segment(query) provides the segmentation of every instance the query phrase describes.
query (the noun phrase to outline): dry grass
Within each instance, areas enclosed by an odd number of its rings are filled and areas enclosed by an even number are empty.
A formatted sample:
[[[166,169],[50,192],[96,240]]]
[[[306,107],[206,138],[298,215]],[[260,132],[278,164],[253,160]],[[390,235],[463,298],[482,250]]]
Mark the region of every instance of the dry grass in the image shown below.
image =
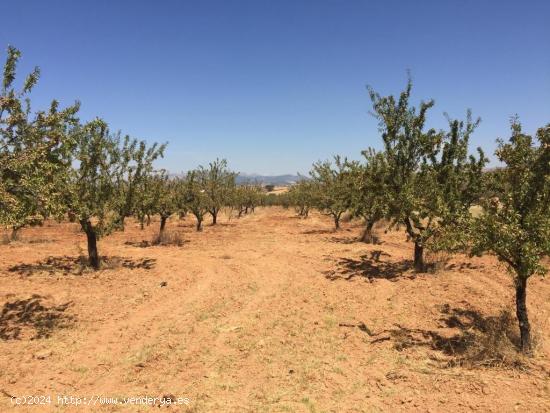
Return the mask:
[[[450,363],[452,365],[460,365],[470,367],[482,366],[487,367],[503,367],[525,369],[528,364],[528,360],[519,350],[519,339],[517,321],[509,309],[503,309],[498,316],[483,318],[476,320],[474,325],[463,333],[460,340],[460,351]]]
[[[175,246],[183,246],[185,240],[183,235],[180,231],[166,230],[159,234],[154,237],[152,241],[152,245]]]
[[[451,254],[441,251],[435,252],[427,250],[425,253],[425,263],[428,273],[435,274],[440,273],[445,270],[445,269],[452,257]]]

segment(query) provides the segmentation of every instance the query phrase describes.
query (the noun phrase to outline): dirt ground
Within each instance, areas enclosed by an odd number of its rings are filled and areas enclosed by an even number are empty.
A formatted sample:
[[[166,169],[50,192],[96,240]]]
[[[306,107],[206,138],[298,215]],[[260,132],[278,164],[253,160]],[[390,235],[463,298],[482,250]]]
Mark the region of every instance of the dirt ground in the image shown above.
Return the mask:
[[[66,223],[22,230],[22,240],[0,248],[0,411],[149,411],[156,408],[144,405],[65,406],[57,404],[57,395],[76,396],[189,398],[189,405],[170,406],[171,411],[208,412],[300,412],[451,411],[528,412],[550,411],[550,282],[537,276],[529,281],[528,305],[537,341],[536,357],[515,367],[497,361],[469,364],[462,362],[476,336],[505,308],[514,309],[512,280],[492,257],[474,258],[454,257],[435,274],[414,275],[409,268],[412,249],[402,232],[379,232],[381,243],[373,246],[355,242],[361,231],[360,223],[344,223],[342,231],[332,232],[331,221],[315,213],[306,220],[295,218],[292,211],[267,207],[240,219],[223,218],[217,226],[206,225],[203,233],[195,233],[192,218],[170,220],[167,227],[183,234],[183,246],[147,246],[157,229],[158,221],[143,231],[131,220],[125,230],[99,241],[100,254],[107,257],[106,268],[96,273],[82,269],[79,257],[85,252],[85,237],[75,224]],[[11,396],[51,395],[52,405],[13,406]]]

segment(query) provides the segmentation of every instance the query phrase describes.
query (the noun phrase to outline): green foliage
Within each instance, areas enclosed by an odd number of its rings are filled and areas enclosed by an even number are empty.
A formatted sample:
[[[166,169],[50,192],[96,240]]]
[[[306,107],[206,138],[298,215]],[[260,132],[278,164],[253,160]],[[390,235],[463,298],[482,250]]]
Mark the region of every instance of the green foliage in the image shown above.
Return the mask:
[[[479,217],[475,218],[471,238],[473,242],[472,253],[477,254],[487,251],[494,253],[501,261],[505,262],[513,274],[520,278],[527,278],[534,274],[545,274],[546,268],[540,263],[542,256],[550,254],[550,125],[539,129],[537,133],[538,146],[535,146],[534,138],[523,133],[519,122],[515,121],[512,125],[512,136],[507,143],[500,141],[496,154],[501,162],[505,163],[506,167],[498,170],[492,177],[490,184],[503,195],[498,198],[484,198],[482,202],[483,212]]]
[[[21,55],[17,49],[9,46],[3,73],[2,89],[0,95],[0,225],[10,226],[16,230],[25,225],[41,222],[48,215],[60,216],[63,210],[62,195],[65,175],[71,164],[71,151],[74,144],[73,129],[78,121],[76,114],[79,108],[78,103],[60,111],[58,102],[53,99],[48,110],[32,113],[30,100],[27,96],[37,83],[40,72],[37,67],[27,77],[19,91],[14,86],[18,61]]]
[[[371,149],[362,152],[366,162],[362,163],[354,161],[347,164],[350,171],[351,186],[350,197],[350,210],[354,216],[364,218],[366,227],[361,239],[363,242],[373,242],[372,229],[375,223],[386,216],[388,213],[388,191],[386,187],[388,180],[388,168],[386,159],[383,153],[377,152]]]
[[[207,207],[208,213],[212,216],[213,224],[217,224],[217,217],[222,207],[229,205],[235,188],[235,182],[236,174],[227,168],[227,161],[224,159],[220,160],[216,158],[215,162],[209,163],[208,169],[200,165],[196,172],[196,175],[207,199]]]
[[[334,161],[334,165],[329,161],[315,163],[310,174],[314,184],[315,198],[315,205],[321,212],[331,216],[334,220],[335,228],[338,229],[342,214],[351,208],[351,200],[349,195],[353,188],[353,183],[352,174],[345,159],[343,161],[339,156],[335,156]]]
[[[133,212],[141,225],[141,229],[143,229],[145,220],[146,217],[150,217],[156,213],[158,197],[156,189],[155,174],[145,174],[136,185]]]
[[[393,225],[404,225],[408,235],[415,244],[414,262],[416,270],[421,272],[426,270],[423,258],[424,247],[433,235],[439,232],[444,225],[459,222],[479,196],[482,178],[482,169],[486,162],[483,152],[479,149],[479,159],[468,155],[468,144],[470,136],[480,121],[472,121],[469,111],[466,121],[449,120],[450,130],[446,132],[425,128],[427,111],[435,105],[433,101],[421,102],[418,109],[409,104],[412,83],[410,79],[406,88],[397,100],[392,96],[382,97],[369,88],[375,116],[379,121],[379,129],[382,135],[387,166],[387,179],[386,183],[388,207],[388,215],[392,220]]]
[[[197,170],[193,170],[188,172],[182,186],[182,196],[183,202],[186,206],[187,210],[193,214],[197,221],[196,230],[201,231],[202,229],[202,223],[206,214],[209,210],[210,204],[210,199],[203,187],[203,182]]]
[[[233,206],[237,211],[239,217],[251,211],[253,212],[258,205],[262,202],[263,198],[263,190],[260,184],[254,183],[248,182],[250,183],[239,184],[235,189],[233,193]]]
[[[116,203],[115,208],[118,215],[117,226],[120,230],[124,228],[124,219],[134,213],[136,213],[138,197],[137,190],[146,179],[154,173],[153,162],[158,158],[163,156],[166,145],[159,145],[155,142],[152,146],[148,147],[145,141],[140,141],[133,139],[126,135],[123,140],[120,149],[120,160],[118,164],[116,177],[117,181],[117,186]],[[120,132],[117,136],[117,140],[120,140]]]
[[[98,237],[108,235],[115,227],[115,223],[118,217],[115,211],[117,204],[118,172],[120,157],[120,152],[117,139],[111,135],[106,122],[100,119],[96,119],[81,127],[77,135],[77,143],[74,154],[76,163],[69,176],[67,184],[67,203],[69,211],[75,215],[80,222],[94,220],[93,229]]]
[[[292,186],[290,188],[287,195],[282,194],[282,203],[284,207],[286,201],[295,208],[297,214],[303,218],[307,218],[311,208],[315,207],[317,196],[317,184],[309,179],[302,179]]]
[[[164,231],[166,221],[170,216],[179,211],[179,199],[181,195],[182,186],[180,180],[170,178],[166,172],[163,170],[151,176],[150,183],[152,189],[154,202],[152,212],[160,215],[161,221],[160,232]]]

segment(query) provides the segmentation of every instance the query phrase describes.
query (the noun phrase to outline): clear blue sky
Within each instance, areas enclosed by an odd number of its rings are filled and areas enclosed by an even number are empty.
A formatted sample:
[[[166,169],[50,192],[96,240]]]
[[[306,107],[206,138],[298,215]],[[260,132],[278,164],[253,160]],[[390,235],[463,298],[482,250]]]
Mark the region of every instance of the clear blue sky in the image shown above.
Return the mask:
[[[0,44],[3,61],[8,43],[22,50],[21,74],[38,64],[42,70],[41,80],[33,95],[35,107],[44,107],[52,97],[67,105],[76,99],[82,101],[81,120],[104,117],[115,130],[152,141],[169,142],[168,152],[160,165],[176,172],[225,156],[234,170],[251,173],[274,174],[307,172],[312,162],[337,153],[355,158],[367,146],[381,147],[375,120],[368,113],[371,105],[364,85],[369,84],[383,94],[398,93],[405,84],[407,68],[411,70],[415,84],[414,101],[432,97],[437,101],[431,117],[431,126],[445,127],[443,111],[460,118],[469,107],[484,120],[472,140],[492,153],[496,137],[507,137],[509,116],[518,113],[528,133],[550,121],[550,1],[308,1],[304,0],[252,1],[2,1],[0,5]]]

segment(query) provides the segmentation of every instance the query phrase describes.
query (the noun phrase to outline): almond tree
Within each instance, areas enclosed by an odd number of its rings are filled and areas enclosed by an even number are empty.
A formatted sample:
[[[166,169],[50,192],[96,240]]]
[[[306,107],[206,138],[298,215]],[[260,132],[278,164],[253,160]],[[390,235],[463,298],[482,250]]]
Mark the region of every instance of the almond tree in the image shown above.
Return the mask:
[[[136,187],[135,197],[133,211],[140,224],[141,231],[144,229],[145,218],[149,217],[155,213],[156,202],[157,200],[157,195],[155,192],[155,178],[153,174],[147,174],[139,182]]]
[[[244,183],[237,186],[236,187],[233,194],[233,203],[232,207],[237,210],[237,217],[240,218],[244,214],[248,214],[249,204],[249,193],[250,189],[248,183]]]
[[[181,194],[183,203],[188,211],[192,213],[196,218],[197,222],[196,227],[196,231],[202,231],[202,224],[205,215],[209,212],[210,205],[210,199],[203,188],[202,181],[199,176],[201,172],[197,170],[193,170],[188,172],[182,186]]]
[[[370,96],[373,104],[374,114],[379,119],[379,129],[382,136],[387,167],[387,175],[388,215],[392,220],[391,226],[404,225],[409,238],[414,242],[414,267],[417,272],[427,271],[424,261],[424,249],[431,237],[440,230],[442,224],[457,221],[468,209],[477,196],[482,169],[486,162],[483,152],[479,150],[479,159],[468,155],[468,144],[470,136],[480,121],[472,121],[469,112],[466,121],[450,120],[450,130],[447,132],[425,129],[427,111],[434,105],[434,101],[421,102],[418,109],[408,104],[413,83],[409,80],[406,88],[397,100],[392,96],[383,97],[369,88]]]
[[[100,268],[100,259],[97,247],[98,238],[109,234],[115,229],[118,216],[113,212],[116,206],[117,180],[117,174],[120,158],[119,142],[110,133],[107,125],[102,119],[96,119],[81,127],[77,135],[77,143],[75,151],[76,166],[68,177],[66,199],[68,209],[78,220],[87,237],[89,264],[96,270]]]
[[[208,169],[200,165],[197,171],[197,175],[208,202],[208,212],[212,217],[212,224],[216,225],[219,212],[224,206],[228,205],[235,187],[235,182],[236,174],[230,171],[227,167],[227,161],[224,159],[221,160],[217,159],[208,165]]]
[[[317,185],[314,181],[307,179],[302,179],[295,184],[289,189],[288,194],[289,201],[294,207],[299,217],[304,218],[308,217],[311,208],[315,207],[316,203],[316,193]]]
[[[169,177],[166,171],[162,170],[152,176],[151,183],[153,190],[153,194],[154,204],[152,212],[160,215],[159,241],[161,239],[165,229],[168,218],[178,211],[178,198],[180,195],[180,181]]]
[[[118,214],[118,218],[116,223],[118,229],[124,230],[124,219],[135,212],[137,193],[140,183],[153,173],[153,162],[158,158],[163,156],[166,144],[160,145],[156,143],[148,147],[145,141],[140,141],[133,139],[126,135],[123,140],[120,150],[120,160],[117,170],[117,199],[116,210]],[[117,137],[119,140],[120,132]]]
[[[12,238],[16,238],[18,230],[26,225],[41,223],[45,217],[51,215],[59,217],[62,213],[61,190],[64,175],[71,164],[71,153],[73,141],[72,130],[77,123],[76,113],[79,107],[78,103],[60,111],[58,102],[54,100],[47,111],[39,111],[33,114],[28,95],[36,84],[39,78],[40,71],[37,67],[28,75],[19,91],[14,88],[17,66],[21,53],[13,47],[9,47],[3,73],[2,86],[0,93],[0,224],[12,227]]]
[[[497,198],[484,198],[482,202],[483,212],[474,222],[470,235],[473,254],[480,254],[486,251],[495,254],[499,260],[506,264],[515,281],[516,297],[516,312],[519,324],[522,351],[529,354],[532,348],[531,331],[526,302],[528,279],[535,274],[545,274],[547,270],[540,260],[545,256],[550,255],[550,124],[538,130],[536,138],[540,144],[535,146],[535,139],[523,133],[519,122],[515,119],[512,124],[512,136],[507,143],[500,140],[496,154],[505,166],[491,175],[490,185],[501,195]]]
[[[238,219],[244,214],[248,214],[249,211],[254,212],[257,205],[259,205],[262,199],[263,191],[262,186],[258,183],[247,182],[236,186],[233,192],[233,197],[232,207],[237,209]]]
[[[387,181],[387,166],[386,159],[383,153],[377,152],[372,149],[368,149],[362,153],[367,163],[351,162],[348,165],[351,171],[352,189],[349,194],[350,198],[351,210],[354,216],[363,218],[365,222],[365,228],[360,238],[361,242],[371,243],[374,241],[372,230],[376,222],[385,217],[388,212],[388,204],[386,183]]]
[[[351,201],[349,195],[352,190],[352,184],[351,175],[346,160],[342,160],[339,156],[335,157],[334,168],[330,161],[320,162],[313,164],[313,168],[310,174],[312,178],[316,194],[315,199],[317,208],[323,213],[332,217],[336,229],[340,229],[340,220],[343,213],[350,209],[351,205]]]

